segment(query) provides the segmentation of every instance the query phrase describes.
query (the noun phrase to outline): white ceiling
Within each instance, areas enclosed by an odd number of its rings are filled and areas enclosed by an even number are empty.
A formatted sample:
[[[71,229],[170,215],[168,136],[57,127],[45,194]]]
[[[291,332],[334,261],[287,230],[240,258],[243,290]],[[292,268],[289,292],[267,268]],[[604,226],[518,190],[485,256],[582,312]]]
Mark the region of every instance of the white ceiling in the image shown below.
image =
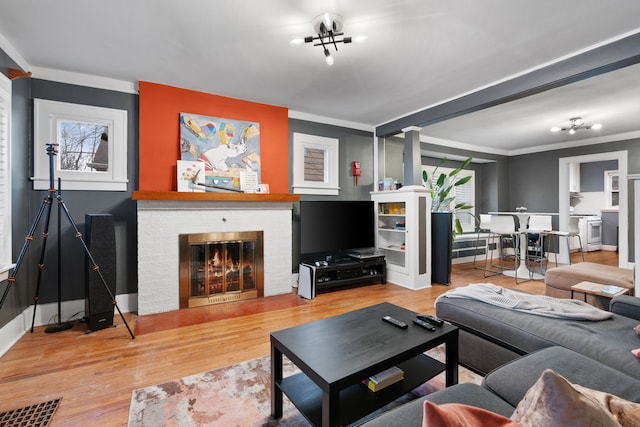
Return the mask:
[[[639,32],[640,2],[625,0],[482,0],[325,0],[305,1],[283,0],[56,0],[4,1],[0,4],[0,47],[19,67],[32,72],[35,78],[55,78],[83,84],[88,75],[128,82],[149,81],[290,108],[292,117],[324,118],[331,122],[367,129],[460,96],[596,46]],[[549,132],[550,126],[567,124],[570,117],[581,116],[588,123],[603,122],[598,138],[639,131],[640,75],[635,66],[427,127],[421,132],[428,141],[445,140],[446,144],[501,154],[517,154],[562,143],[570,145],[586,135],[580,132],[572,137]],[[321,49],[307,44],[291,48],[290,39],[313,34],[312,19],[326,11],[344,16],[344,32],[351,36],[367,35],[367,42],[338,45],[334,66],[326,66]]]

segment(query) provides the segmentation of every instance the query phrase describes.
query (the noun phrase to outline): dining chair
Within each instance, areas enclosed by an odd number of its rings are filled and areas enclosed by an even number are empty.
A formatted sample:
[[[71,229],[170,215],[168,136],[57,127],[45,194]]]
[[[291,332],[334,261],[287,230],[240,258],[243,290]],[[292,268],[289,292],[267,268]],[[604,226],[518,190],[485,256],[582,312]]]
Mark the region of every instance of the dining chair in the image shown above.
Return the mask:
[[[493,248],[490,256],[488,251],[485,260],[485,272],[484,277],[488,277],[495,274],[486,274],[489,273],[499,273],[505,270],[504,265],[504,259],[513,257],[514,264],[513,269],[516,273],[515,277],[516,283],[518,282],[517,273],[519,257],[519,233],[516,229],[515,217],[509,215],[497,215],[492,216],[489,229],[494,241],[498,239],[497,247],[499,248],[500,264],[501,271],[497,272],[487,268],[487,264],[491,258],[491,266],[493,257]],[[513,249],[513,254],[505,255],[505,249],[509,247]],[[510,247],[506,245],[510,243]]]

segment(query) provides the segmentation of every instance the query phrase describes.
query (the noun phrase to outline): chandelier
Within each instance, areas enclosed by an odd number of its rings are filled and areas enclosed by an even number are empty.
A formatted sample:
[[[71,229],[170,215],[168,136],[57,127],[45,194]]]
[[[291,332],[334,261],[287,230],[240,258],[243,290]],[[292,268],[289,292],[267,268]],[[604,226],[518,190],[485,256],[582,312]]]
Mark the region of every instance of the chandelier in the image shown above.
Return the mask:
[[[346,36],[342,31],[343,21],[340,15],[325,13],[314,18],[313,23],[314,30],[317,35],[313,36],[308,36],[304,38],[304,43],[313,43],[313,46],[321,46],[324,54],[325,60],[328,65],[333,65],[334,59],[330,51],[332,45],[337,53],[339,43],[347,44],[352,42],[352,37]]]
[[[578,130],[583,129],[587,130],[592,129],[596,130],[602,128],[602,124],[598,123],[593,125],[586,125],[581,117],[570,118],[570,125],[567,127],[561,127],[555,126],[550,129],[552,132],[567,131],[572,135],[576,133]]]

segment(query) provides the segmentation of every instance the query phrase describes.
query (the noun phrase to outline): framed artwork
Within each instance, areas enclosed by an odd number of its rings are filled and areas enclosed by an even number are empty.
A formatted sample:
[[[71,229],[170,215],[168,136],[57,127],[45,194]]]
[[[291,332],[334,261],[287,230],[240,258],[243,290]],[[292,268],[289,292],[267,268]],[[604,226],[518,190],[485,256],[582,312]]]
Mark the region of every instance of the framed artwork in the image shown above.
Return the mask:
[[[260,130],[259,123],[246,121],[205,116],[189,113],[180,113],[180,142],[181,160],[203,162],[205,171],[205,181],[208,191],[241,190],[240,176],[244,172],[252,172],[256,174],[258,184],[260,180]]]
[[[294,194],[339,195],[339,172],[338,168],[339,152],[339,140],[337,139],[299,133],[293,133],[293,154],[294,158],[293,181]]]

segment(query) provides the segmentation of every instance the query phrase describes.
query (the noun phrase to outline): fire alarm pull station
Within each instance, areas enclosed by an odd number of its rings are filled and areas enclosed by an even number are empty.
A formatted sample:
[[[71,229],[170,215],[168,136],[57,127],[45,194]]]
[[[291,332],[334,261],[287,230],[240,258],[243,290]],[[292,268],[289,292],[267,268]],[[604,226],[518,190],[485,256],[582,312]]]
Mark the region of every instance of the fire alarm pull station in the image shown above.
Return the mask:
[[[354,176],[355,180],[355,184],[357,187],[358,183],[358,177],[359,177],[361,173],[360,162],[358,161],[353,161],[352,164],[352,175]]]

